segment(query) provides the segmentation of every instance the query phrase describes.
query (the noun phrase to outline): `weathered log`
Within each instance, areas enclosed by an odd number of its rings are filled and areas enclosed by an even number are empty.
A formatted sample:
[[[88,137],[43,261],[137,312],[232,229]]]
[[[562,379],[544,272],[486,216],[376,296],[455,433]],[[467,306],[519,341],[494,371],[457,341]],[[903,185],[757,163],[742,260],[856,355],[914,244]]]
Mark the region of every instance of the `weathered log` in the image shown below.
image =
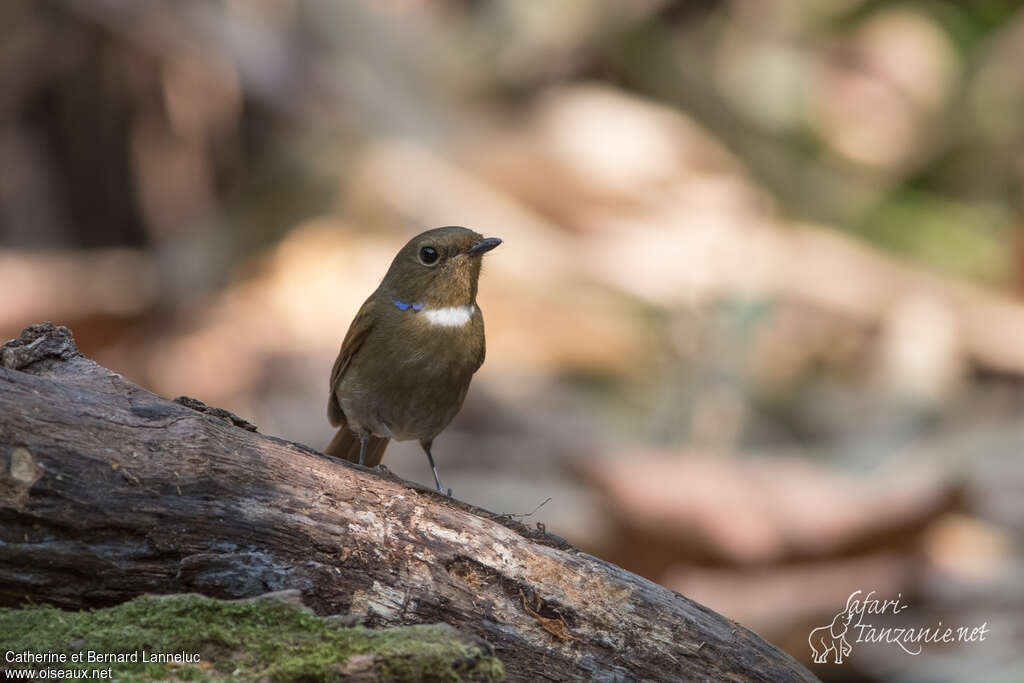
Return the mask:
[[[195,401],[163,399],[80,355],[67,329],[46,324],[28,327],[20,338],[0,347],[0,605],[14,605],[28,599],[72,609],[113,605],[146,593],[195,592],[214,597],[241,598],[284,589],[300,589],[305,603],[320,614],[359,614],[370,627],[443,622],[491,642],[511,679],[809,681],[815,678],[798,663],[751,632],[683,596],[577,550],[560,539],[388,475],[337,461],[304,446],[256,433],[253,425]]]

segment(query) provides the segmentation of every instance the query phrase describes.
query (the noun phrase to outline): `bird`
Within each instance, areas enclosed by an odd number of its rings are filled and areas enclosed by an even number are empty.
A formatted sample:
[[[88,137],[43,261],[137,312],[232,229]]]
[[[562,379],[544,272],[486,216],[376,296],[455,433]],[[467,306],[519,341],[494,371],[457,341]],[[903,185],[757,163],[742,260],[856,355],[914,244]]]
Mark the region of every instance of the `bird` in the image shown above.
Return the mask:
[[[339,429],[324,452],[371,468],[379,465],[389,441],[418,440],[428,459],[438,491],[445,493],[432,452],[433,442],[461,409],[473,375],[485,360],[484,318],[476,300],[483,255],[503,242],[458,225],[429,229],[413,237],[399,250],[377,289],[368,297],[351,322],[331,371],[327,413],[330,423]]]

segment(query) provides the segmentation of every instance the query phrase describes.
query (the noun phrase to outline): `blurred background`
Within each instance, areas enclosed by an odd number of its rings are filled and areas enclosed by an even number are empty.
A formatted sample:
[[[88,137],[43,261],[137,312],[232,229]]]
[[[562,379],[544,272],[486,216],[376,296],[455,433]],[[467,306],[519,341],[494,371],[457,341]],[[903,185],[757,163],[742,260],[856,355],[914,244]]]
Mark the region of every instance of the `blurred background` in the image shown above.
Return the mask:
[[[1024,460],[1024,3],[1011,1],[766,0],[506,1],[153,0],[4,0],[0,11],[0,338],[47,319],[70,326],[83,352],[160,395],[191,395],[254,421],[261,431],[322,448],[331,436],[325,409],[330,368],[351,319],[408,237],[432,226],[459,224],[506,241],[487,259],[479,300],[487,321],[488,355],[459,417],[434,445],[441,473],[459,498],[545,528],[741,622],[809,664],[808,632],[831,621],[855,589],[907,602],[893,626],[989,625],[985,643],[928,646],[915,658],[893,645],[855,644],[847,663],[813,668],[826,681],[1024,681]],[[416,444],[391,444],[385,464],[401,476],[429,485],[433,478]]]

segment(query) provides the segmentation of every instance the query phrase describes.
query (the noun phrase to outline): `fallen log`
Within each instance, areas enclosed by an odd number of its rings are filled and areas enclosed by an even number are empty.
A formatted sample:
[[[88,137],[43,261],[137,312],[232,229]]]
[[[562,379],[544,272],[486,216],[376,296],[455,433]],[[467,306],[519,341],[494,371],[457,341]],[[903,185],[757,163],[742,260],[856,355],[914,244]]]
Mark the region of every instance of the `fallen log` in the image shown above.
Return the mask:
[[[443,496],[409,482],[332,459],[305,446],[260,434],[245,420],[190,399],[167,400],[82,357],[67,329],[47,323],[33,326],[0,348],[0,606],[42,601],[67,609],[113,606],[144,594],[198,593],[215,598],[242,598],[294,588],[317,614],[356,615],[370,628],[443,622],[491,643],[510,679],[809,681],[816,679],[794,660],[743,627],[674,592],[579,551],[557,537]]]

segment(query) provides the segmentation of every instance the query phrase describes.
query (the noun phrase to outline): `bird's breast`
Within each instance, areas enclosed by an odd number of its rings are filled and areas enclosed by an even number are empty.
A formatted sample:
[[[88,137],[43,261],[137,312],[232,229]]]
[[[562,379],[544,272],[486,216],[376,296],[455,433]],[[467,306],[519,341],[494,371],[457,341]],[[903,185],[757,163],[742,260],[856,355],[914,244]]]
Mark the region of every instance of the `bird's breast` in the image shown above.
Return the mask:
[[[385,435],[398,440],[432,438],[448,424],[461,405],[473,375],[483,355],[484,337],[482,315],[475,304],[444,307],[423,306],[418,310],[411,304],[405,308],[396,307],[381,324],[376,325],[350,366],[337,390],[339,402],[348,419],[378,435]]]
[[[460,375],[461,365],[472,365],[483,343],[483,329],[478,319],[481,314],[475,305],[436,308],[426,308],[404,318],[402,330],[404,354],[399,354],[405,366],[424,365],[432,369],[433,373],[447,374],[453,372]]]

